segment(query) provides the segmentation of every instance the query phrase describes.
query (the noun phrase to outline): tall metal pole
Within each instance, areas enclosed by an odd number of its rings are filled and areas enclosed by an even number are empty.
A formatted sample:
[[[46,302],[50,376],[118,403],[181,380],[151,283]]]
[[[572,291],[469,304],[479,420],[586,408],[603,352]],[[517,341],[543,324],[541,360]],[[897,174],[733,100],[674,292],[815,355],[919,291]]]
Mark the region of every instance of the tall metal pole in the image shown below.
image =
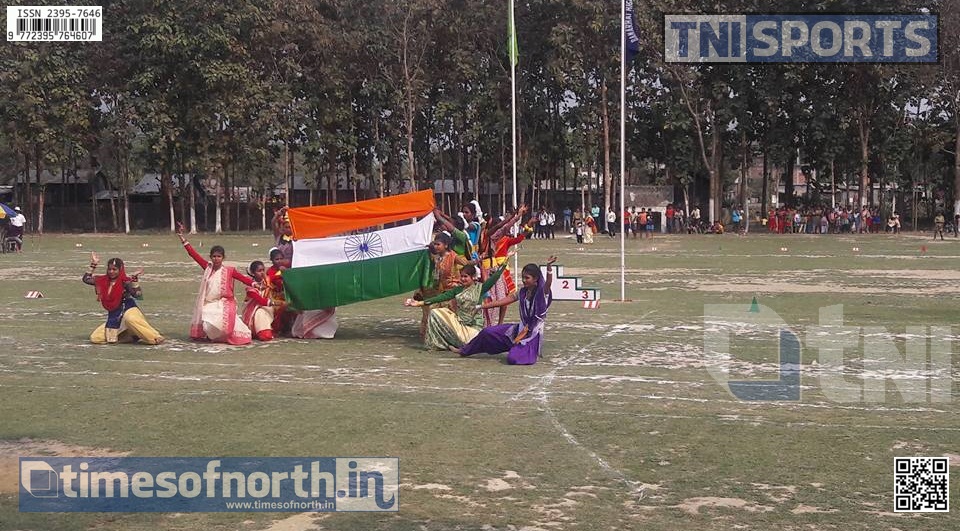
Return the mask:
[[[512,126],[511,130],[512,146],[512,196],[513,208],[515,212],[518,207],[517,170],[517,124],[516,101],[516,66],[518,59],[517,55],[518,51],[515,45],[517,41],[514,13],[514,0],[509,0],[509,18],[508,53],[511,66],[511,116]],[[519,253],[514,253],[514,271],[519,271]]]
[[[509,51],[511,67],[511,107],[512,129],[512,179],[513,207],[515,210],[518,206],[517,173],[517,124],[516,101],[516,65],[517,61],[514,53],[513,44],[516,39],[516,31],[514,21],[514,0],[510,0],[509,5],[509,10],[510,36]]]
[[[626,83],[626,26],[627,22],[626,3],[621,1],[621,46],[620,97],[620,208],[619,217],[625,218],[626,211],[625,202],[626,141],[625,137],[626,103],[625,89]],[[625,295],[625,251],[626,229],[621,230],[620,249],[620,273],[621,301],[626,300]],[[621,225],[625,225],[626,219],[621,220]]]

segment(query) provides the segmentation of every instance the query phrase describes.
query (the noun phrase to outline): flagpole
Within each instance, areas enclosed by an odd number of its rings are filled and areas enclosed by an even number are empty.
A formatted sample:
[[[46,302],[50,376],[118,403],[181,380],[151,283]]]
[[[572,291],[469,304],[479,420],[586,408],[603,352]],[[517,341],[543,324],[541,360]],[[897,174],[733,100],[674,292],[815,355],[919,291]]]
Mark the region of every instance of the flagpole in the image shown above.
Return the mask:
[[[511,65],[511,108],[512,130],[512,182],[513,204],[514,209],[518,208],[517,171],[517,135],[516,112],[516,67],[517,59],[514,44],[516,40],[516,33],[514,19],[514,0],[509,0],[509,20],[510,26],[509,45],[511,48],[508,52]]]
[[[516,67],[518,50],[516,48],[516,32],[514,18],[514,0],[509,0],[508,54],[511,67],[511,128],[512,150],[512,184],[513,208],[515,212],[518,207],[517,172],[517,140],[516,105]],[[519,253],[514,253],[514,271],[517,271],[519,266]]]
[[[620,279],[621,295],[620,300],[625,302],[625,252],[626,230],[625,186],[626,154],[625,124],[626,114],[625,109],[626,99],[625,95],[626,75],[626,2],[621,1],[621,46],[620,91],[620,211],[621,223],[625,228],[621,231],[620,252],[621,272]]]

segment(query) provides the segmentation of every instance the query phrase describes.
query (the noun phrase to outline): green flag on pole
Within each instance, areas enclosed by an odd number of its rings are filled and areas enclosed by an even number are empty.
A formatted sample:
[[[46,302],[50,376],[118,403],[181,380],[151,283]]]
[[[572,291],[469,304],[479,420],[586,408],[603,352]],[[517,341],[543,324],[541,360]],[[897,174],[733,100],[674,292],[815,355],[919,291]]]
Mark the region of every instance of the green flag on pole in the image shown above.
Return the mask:
[[[509,58],[510,56],[511,66],[515,66],[518,61],[518,46],[514,21],[513,6],[513,2],[510,2],[508,18],[508,43],[507,43]]]

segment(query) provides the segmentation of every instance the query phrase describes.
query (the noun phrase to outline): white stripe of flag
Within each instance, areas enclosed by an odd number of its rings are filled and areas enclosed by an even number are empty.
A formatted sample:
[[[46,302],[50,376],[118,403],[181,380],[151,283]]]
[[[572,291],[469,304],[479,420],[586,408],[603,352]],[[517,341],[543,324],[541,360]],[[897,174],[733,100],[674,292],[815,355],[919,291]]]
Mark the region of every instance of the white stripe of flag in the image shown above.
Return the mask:
[[[297,268],[351,262],[402,254],[425,249],[433,239],[434,216],[432,212],[415,223],[378,231],[348,236],[298,240],[293,242],[294,248],[292,267]]]

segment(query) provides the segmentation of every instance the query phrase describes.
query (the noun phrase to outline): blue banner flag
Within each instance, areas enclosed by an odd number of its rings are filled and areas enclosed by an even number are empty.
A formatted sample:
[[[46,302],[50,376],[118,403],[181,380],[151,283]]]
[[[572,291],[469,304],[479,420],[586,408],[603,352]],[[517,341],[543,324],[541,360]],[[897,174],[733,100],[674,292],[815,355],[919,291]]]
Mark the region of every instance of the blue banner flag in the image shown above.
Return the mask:
[[[634,9],[633,0],[625,0],[625,18],[623,22],[623,28],[626,38],[626,58],[629,62],[640,50],[640,43],[634,20]]]

